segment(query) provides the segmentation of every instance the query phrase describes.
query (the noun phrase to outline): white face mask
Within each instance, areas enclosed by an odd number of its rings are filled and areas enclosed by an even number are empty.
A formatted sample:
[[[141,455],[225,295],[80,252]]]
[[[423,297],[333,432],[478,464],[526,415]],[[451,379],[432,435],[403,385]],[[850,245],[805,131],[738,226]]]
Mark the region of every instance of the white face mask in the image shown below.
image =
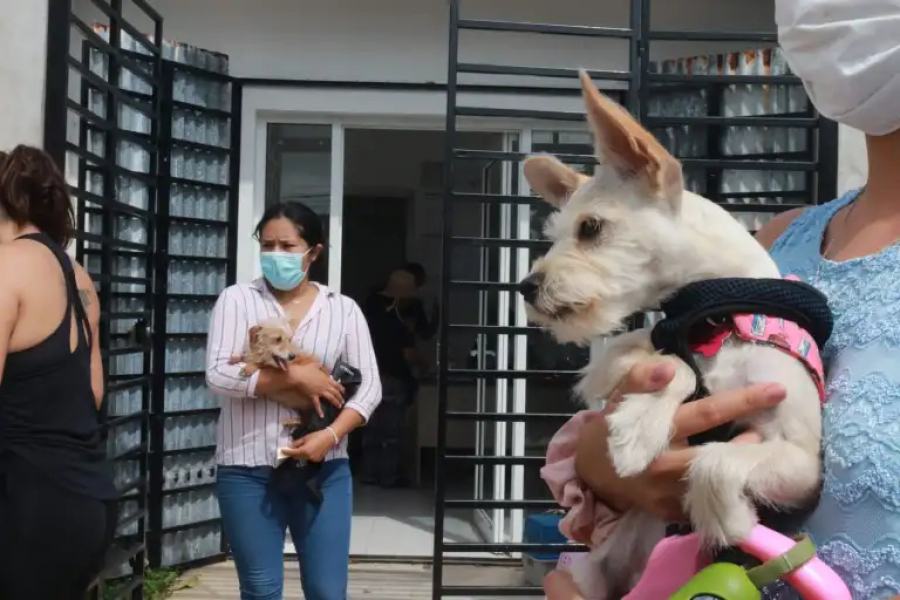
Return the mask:
[[[814,106],[826,117],[875,136],[885,135],[900,129],[900,0],[776,0],[775,19],[778,26],[779,40],[791,69],[801,78]]]

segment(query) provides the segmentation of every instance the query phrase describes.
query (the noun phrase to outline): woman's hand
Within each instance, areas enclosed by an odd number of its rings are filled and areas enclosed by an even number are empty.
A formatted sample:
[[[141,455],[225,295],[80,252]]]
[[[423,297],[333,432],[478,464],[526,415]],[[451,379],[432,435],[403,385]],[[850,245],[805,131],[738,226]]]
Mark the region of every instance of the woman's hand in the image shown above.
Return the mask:
[[[756,384],[745,388],[723,392],[680,406],[675,414],[673,438],[670,449],[656,460],[640,475],[628,478],[617,477],[608,455],[606,419],[598,419],[585,426],[580,434],[576,451],[576,469],[579,476],[598,497],[614,509],[623,512],[633,507],[638,507],[669,522],[684,522],[682,499],[684,492],[684,479],[687,468],[697,450],[687,446],[687,438],[776,405],[784,399],[786,392],[782,385],[775,384]],[[661,390],[671,381],[675,374],[673,364],[660,361],[649,361],[635,366],[622,382],[607,404],[605,412],[612,412],[625,395],[638,393],[651,393]],[[734,439],[731,443],[755,443],[761,440],[757,432],[749,431]]]
[[[291,443],[291,447],[281,450],[285,455],[297,459],[304,459],[315,463],[322,462],[329,451],[336,446],[336,441],[335,436],[330,430],[324,429],[307,435],[302,438]]]
[[[287,375],[292,388],[295,389],[312,403],[318,415],[324,419],[324,415],[321,405],[323,399],[338,408],[343,408],[344,388],[325,372],[319,363],[307,363],[303,364],[289,364]]]
[[[549,573],[545,578],[543,582],[543,588],[545,592],[547,600],[583,600],[582,596],[578,590],[571,576],[567,572],[555,570]]]

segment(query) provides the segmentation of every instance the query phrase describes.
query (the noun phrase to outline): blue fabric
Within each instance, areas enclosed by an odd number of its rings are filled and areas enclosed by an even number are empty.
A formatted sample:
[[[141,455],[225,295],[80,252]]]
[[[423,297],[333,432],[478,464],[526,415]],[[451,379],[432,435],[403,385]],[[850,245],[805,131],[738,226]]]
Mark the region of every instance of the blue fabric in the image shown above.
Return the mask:
[[[881,600],[900,593],[900,353],[900,247],[893,245],[876,254],[839,263],[823,259],[820,250],[824,231],[835,213],[859,196],[856,191],[832,202],[808,210],[795,220],[774,245],[771,252],[783,275],[793,274],[821,290],[827,296],[836,321],[832,337],[823,350],[828,399],[823,412],[824,487],[820,503],[806,526],[817,546],[821,557],[845,580],[855,600]],[[772,593],[766,597],[787,598],[791,596]]]
[[[267,467],[220,466],[218,470],[217,489],[225,536],[231,548],[240,583],[241,600],[279,600],[283,599],[284,549],[286,529],[290,528],[292,539],[298,553],[304,597],[308,600],[347,600],[347,590],[352,509],[352,480],[348,461],[344,458],[323,463],[321,474],[322,504],[318,506],[311,501],[302,482],[287,495],[271,490],[269,483],[274,468]]]

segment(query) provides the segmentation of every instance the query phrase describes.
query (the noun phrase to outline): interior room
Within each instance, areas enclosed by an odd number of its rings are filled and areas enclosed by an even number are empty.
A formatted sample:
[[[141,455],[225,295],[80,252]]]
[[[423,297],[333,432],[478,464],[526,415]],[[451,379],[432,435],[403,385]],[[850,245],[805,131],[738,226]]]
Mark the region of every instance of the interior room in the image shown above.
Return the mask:
[[[342,291],[363,305],[367,296],[385,282],[391,270],[412,261],[421,264],[428,276],[421,292],[427,312],[438,300],[441,271],[441,199],[443,175],[444,132],[373,129],[347,129],[345,135],[342,277]],[[383,489],[373,485],[357,484],[351,553],[361,555],[430,556],[433,550],[434,502],[433,498],[437,392],[436,385],[436,339],[419,340],[419,349],[428,367],[420,376],[420,387],[407,416],[405,465],[403,469],[411,485],[406,489]],[[498,166],[474,161],[466,172],[456,174],[460,191],[484,191],[500,185]],[[479,537],[470,514],[449,514],[445,521],[446,535],[456,541],[477,541]],[[460,205],[454,218],[474,236],[480,235],[483,220],[480,205]],[[503,133],[468,133],[460,141],[465,147],[502,150]],[[464,471],[449,474],[449,486],[454,497],[472,497],[475,488],[472,473]],[[470,253],[454,263],[454,278],[479,280],[479,257]],[[456,322],[478,322],[478,307],[475,302],[454,302],[449,308]],[[451,437],[449,445],[466,454],[473,453],[475,441],[471,431]],[[469,353],[472,340],[452,339],[452,355]]]

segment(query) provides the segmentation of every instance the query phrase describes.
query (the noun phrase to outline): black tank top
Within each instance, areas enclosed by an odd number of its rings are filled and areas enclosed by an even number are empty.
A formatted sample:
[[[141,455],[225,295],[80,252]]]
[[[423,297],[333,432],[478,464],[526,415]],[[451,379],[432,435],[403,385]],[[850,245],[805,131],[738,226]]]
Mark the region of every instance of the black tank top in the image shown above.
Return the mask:
[[[0,467],[9,460],[23,461],[57,483],[74,492],[101,500],[112,500],[118,496],[101,438],[97,412],[91,382],[91,338],[86,313],[78,296],[74,270],[70,259],[59,246],[43,234],[31,234],[20,237],[43,244],[54,253],[64,273],[67,293],[67,308],[61,323],[51,335],[34,347],[7,354],[0,389]],[[74,352],[69,348],[73,314],[78,320],[78,343]]]

